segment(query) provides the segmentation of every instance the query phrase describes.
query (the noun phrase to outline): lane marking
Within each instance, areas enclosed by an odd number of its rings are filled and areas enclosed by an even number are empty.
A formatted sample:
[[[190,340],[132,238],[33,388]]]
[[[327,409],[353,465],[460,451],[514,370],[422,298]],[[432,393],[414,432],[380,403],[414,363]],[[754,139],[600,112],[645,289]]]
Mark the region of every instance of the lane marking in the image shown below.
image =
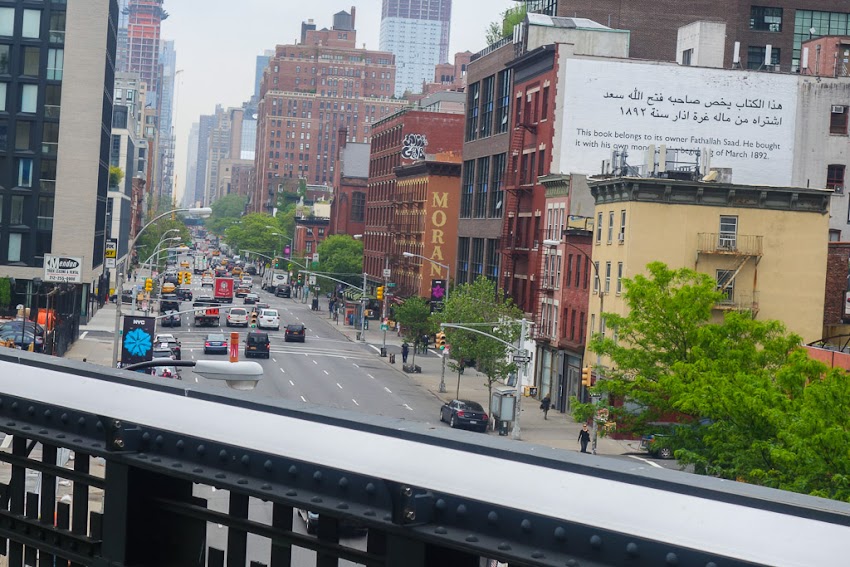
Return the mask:
[[[628,455],[629,457],[643,462],[657,468],[665,468],[660,465],[652,461],[638,456],[632,455]]]
[[[375,379],[373,375],[369,374],[367,374],[368,377],[374,380]]]
[[[370,345],[372,344],[368,345],[377,352],[380,352],[380,349],[374,345]]]
[[[276,358],[272,358],[272,361],[276,363],[277,363],[277,362]]]
[[[343,388],[339,383],[335,384],[340,388],[338,389],[343,389]]]
[[[285,373],[285,370],[283,368],[279,368],[279,370],[283,373]]]
[[[198,383],[199,381],[198,377],[195,377],[195,382]]]
[[[80,336],[80,339],[85,339],[88,333],[88,331],[84,331]]]
[[[302,395],[301,397],[300,395],[301,400],[306,403],[307,402],[306,398]]]
[[[357,399],[352,399],[352,401],[355,405],[359,406],[360,404],[355,400]]]
[[[402,405],[407,409],[411,411],[413,411],[413,408],[409,406],[409,405],[405,403],[405,404]]]
[[[392,394],[392,392],[389,388],[385,386],[384,389],[387,392],[391,394]]]
[[[327,370],[323,370],[323,372],[327,375],[329,375],[329,372]]]
[[[314,364],[318,364],[316,360],[315,359],[312,361]]]
[[[289,380],[289,382],[291,386],[295,386],[294,382],[291,380]]]
[[[358,364],[354,363],[353,362],[353,366],[357,368],[360,368]]]

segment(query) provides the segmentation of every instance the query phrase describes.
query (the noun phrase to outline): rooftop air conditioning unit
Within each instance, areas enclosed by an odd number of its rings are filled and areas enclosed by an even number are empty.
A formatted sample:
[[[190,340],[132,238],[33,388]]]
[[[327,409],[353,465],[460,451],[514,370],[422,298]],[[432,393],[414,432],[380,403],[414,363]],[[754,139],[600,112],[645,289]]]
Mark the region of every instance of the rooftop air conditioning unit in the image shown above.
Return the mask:
[[[840,114],[844,113],[845,111],[845,107],[841,105],[832,105],[831,108],[831,113]]]

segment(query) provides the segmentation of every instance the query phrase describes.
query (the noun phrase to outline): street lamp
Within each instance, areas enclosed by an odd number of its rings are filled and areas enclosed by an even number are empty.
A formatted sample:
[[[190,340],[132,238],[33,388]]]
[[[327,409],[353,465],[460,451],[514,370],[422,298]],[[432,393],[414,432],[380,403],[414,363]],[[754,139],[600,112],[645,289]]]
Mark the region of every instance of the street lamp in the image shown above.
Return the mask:
[[[447,274],[446,286],[445,301],[447,301],[449,296],[450,280],[450,266],[448,265],[437,262],[434,260],[421,255],[416,254],[409,252],[403,252],[403,256],[409,258],[419,258],[425,260],[446,270]]]
[[[158,262],[159,253],[162,251],[161,245],[165,243],[170,242],[180,241],[183,239],[179,237],[172,237],[168,238],[164,238],[159,241],[152,254],[145,261],[140,264],[142,267],[150,263],[152,259],[156,256],[157,258],[157,266],[159,265]],[[176,228],[171,230],[177,230]],[[166,232],[171,232],[170,230]]]
[[[131,240],[128,249],[131,252],[135,247],[136,242],[146,229],[162,218],[180,212],[196,215],[202,218],[208,218],[212,213],[212,209],[208,207],[194,208],[176,208],[165,212],[155,217],[142,227]],[[118,353],[120,346],[120,337],[119,337],[122,312],[121,307],[122,302],[120,300],[116,302],[116,313],[114,327],[113,352],[112,366],[116,368],[118,359]],[[119,299],[123,291],[123,276],[125,265],[129,260],[129,253],[128,257],[117,266],[116,287]]]
[[[596,287],[598,291],[599,301],[599,328],[598,333],[601,337],[603,330],[604,293],[598,267],[591,257],[583,250],[574,244],[564,240],[545,239],[543,242],[543,246],[554,247],[564,244],[573,247],[585,257],[593,268],[596,280]],[[592,453],[596,454],[598,435],[598,427],[596,417],[594,414],[592,426]],[[601,354],[597,352],[597,356],[596,363],[597,369],[601,367]]]
[[[365,332],[366,328],[365,326],[366,316],[366,299],[367,277],[367,273],[365,269],[365,254],[364,257],[364,265],[362,290],[361,305],[361,341],[365,343]],[[356,234],[352,236],[356,240],[362,240],[364,235],[362,234]]]

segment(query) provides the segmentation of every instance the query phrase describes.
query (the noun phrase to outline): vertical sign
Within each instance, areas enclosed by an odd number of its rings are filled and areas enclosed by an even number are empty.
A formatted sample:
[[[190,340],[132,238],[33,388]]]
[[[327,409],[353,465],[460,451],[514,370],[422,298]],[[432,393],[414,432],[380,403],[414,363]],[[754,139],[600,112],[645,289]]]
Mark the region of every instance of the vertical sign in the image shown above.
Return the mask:
[[[446,289],[446,280],[442,279],[432,279],[431,288],[431,300],[432,310],[440,308],[444,302]]]
[[[153,343],[155,328],[155,317],[124,316],[122,348],[121,357],[121,366],[124,367],[128,365],[151,360],[152,358]]]
[[[290,245],[286,244],[284,248],[284,255],[287,259],[291,257],[291,249]]]
[[[230,332],[229,355],[229,362],[238,362],[239,340],[239,332]]]
[[[117,254],[118,241],[115,237],[106,239],[105,256],[105,268],[112,269],[116,268]]]

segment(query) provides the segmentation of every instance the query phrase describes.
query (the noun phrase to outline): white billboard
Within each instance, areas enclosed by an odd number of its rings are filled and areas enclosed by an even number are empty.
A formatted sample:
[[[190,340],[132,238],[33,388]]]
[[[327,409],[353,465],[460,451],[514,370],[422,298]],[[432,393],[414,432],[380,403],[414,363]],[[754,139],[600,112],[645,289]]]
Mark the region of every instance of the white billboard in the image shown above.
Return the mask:
[[[711,168],[732,168],[732,181],[741,184],[791,185],[797,98],[797,76],[660,64],[573,58],[567,60],[559,87],[564,94],[564,105],[560,112],[563,122],[561,128],[560,170],[565,173],[599,174],[602,170],[602,162],[612,158],[613,151],[627,149],[629,166],[647,165],[647,147],[666,145],[669,160],[674,150],[708,150]],[[677,162],[694,161],[693,157],[678,153]]]
[[[44,260],[44,281],[48,282],[65,283],[82,283],[82,267],[83,259],[80,257],[74,257],[56,256],[45,253]]]

